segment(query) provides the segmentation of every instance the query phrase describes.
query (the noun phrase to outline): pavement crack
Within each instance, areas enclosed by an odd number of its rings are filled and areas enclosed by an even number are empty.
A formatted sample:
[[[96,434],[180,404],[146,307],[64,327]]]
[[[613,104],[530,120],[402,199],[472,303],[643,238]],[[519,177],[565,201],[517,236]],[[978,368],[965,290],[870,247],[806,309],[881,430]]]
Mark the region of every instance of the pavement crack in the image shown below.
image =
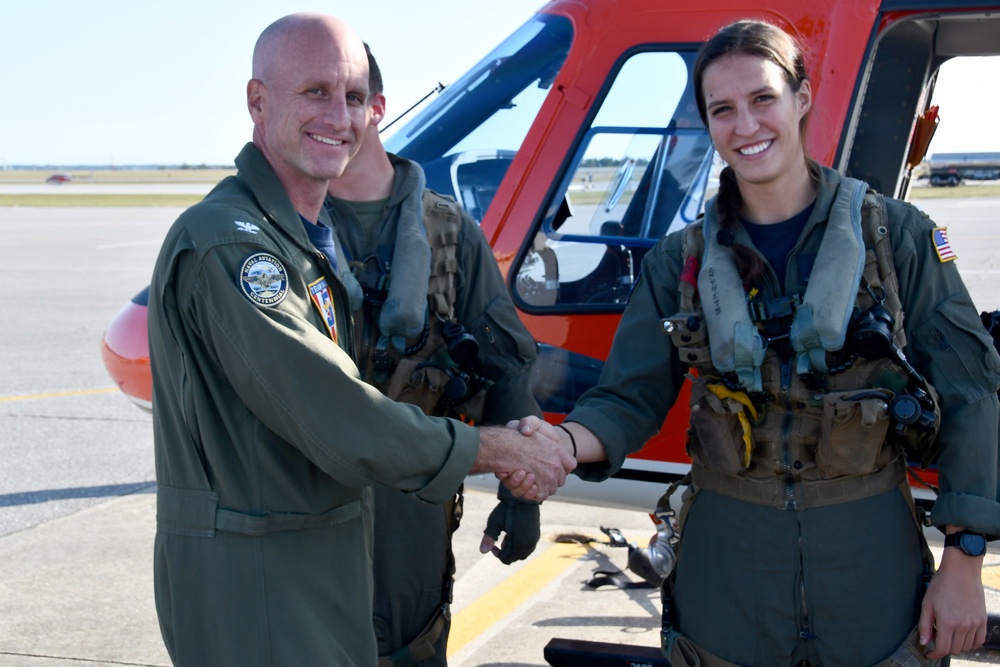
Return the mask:
[[[82,417],[61,415],[41,414],[30,414],[20,413],[18,414],[4,414],[3,417],[25,419],[38,419],[45,420],[102,422],[113,423],[149,423],[151,419],[108,417]]]
[[[0,650],[0,655],[12,656],[45,660],[57,660],[85,664],[114,665],[118,665],[128,667],[169,667],[169,665],[157,663],[131,662],[125,662],[116,660],[83,658],[32,653],[27,653],[11,651],[4,651]]]

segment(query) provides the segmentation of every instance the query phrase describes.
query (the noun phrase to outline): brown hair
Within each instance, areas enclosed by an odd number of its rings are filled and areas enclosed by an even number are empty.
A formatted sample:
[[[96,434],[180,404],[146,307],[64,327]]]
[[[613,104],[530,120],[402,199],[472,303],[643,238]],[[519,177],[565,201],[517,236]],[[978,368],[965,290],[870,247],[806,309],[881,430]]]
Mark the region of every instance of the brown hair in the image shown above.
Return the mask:
[[[708,127],[707,108],[703,88],[703,76],[708,66],[723,57],[734,54],[749,55],[771,61],[781,69],[791,90],[797,93],[807,78],[802,50],[791,36],[772,24],[757,20],[741,20],[723,27],[701,47],[694,65],[693,80],[696,101],[701,119]],[[732,248],[741,277],[748,285],[756,284],[763,276],[765,269],[764,261],[747,247],[733,244],[736,226],[742,206],[742,198],[734,171],[728,165],[720,175],[719,188],[716,200],[716,211],[720,226],[717,241]],[[805,152],[806,163],[811,178],[818,183],[820,174],[819,165]],[[804,152],[806,144],[806,132],[809,114],[805,113],[799,124],[799,135]]]
[[[369,70],[369,91],[370,95],[380,94],[384,92],[382,74],[374,56],[371,51],[369,44],[365,41],[364,45],[368,62]]]

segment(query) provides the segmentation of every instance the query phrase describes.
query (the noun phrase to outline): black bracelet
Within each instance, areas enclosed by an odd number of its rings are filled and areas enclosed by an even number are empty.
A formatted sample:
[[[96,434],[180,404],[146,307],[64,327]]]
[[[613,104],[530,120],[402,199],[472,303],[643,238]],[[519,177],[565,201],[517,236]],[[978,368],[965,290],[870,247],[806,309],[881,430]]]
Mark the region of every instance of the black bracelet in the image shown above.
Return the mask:
[[[576,459],[577,457],[577,447],[576,443],[575,438],[571,431],[561,424],[554,425],[567,433],[570,439],[573,450],[573,458]]]

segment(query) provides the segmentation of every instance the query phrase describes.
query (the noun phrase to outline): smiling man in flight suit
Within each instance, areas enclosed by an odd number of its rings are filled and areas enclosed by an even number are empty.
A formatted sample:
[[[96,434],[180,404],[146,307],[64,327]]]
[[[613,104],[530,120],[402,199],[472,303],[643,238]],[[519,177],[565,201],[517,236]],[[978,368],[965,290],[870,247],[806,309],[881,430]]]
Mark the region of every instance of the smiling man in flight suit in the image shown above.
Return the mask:
[[[447,502],[469,472],[513,473],[508,482],[522,492],[520,469],[528,472],[527,496],[538,501],[557,490],[576,463],[567,449],[546,438],[527,438],[502,427],[476,429],[457,420],[427,417],[418,408],[393,402],[362,381],[353,359],[353,333],[347,294],[334,264],[336,255],[310,241],[305,225],[330,225],[322,206],[330,178],[339,176],[359,148],[367,118],[368,70],[363,43],[346,24],[328,15],[298,14],[279,19],[262,33],[255,48],[246,101],[254,124],[253,138],[236,159],[238,171],[180,217],[165,238],[151,281],[149,319],[157,480],[157,532],[154,550],[154,585],[161,632],[173,663],[184,666],[375,665],[376,645],[371,623],[372,572],[371,484],[380,483],[433,503]]]

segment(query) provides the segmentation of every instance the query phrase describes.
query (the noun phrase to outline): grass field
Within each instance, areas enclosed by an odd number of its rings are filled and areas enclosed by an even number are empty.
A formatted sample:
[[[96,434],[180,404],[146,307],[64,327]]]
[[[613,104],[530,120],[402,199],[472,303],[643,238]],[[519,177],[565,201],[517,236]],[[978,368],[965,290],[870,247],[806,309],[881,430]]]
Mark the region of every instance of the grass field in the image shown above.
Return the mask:
[[[202,195],[181,194],[54,194],[0,194],[0,206],[5,207],[181,207],[186,208],[203,199]]]
[[[45,184],[47,178],[54,173],[68,173],[72,178],[74,184],[124,184],[133,183],[137,184],[160,183],[214,183],[229,175],[236,174],[236,169],[184,169],[177,168],[143,170],[123,169],[62,171],[58,170],[0,170],[0,184]]]
[[[193,194],[90,194],[75,188],[73,193],[61,191],[59,184],[52,184],[51,192],[39,193],[0,194],[0,206],[9,207],[25,206],[36,207],[104,207],[152,206],[186,207],[198,202],[203,197]],[[198,183],[213,184],[234,173],[236,169],[176,169],[134,170],[130,169],[69,171],[74,185],[99,184],[137,184]],[[923,184],[910,188],[909,198],[915,200],[926,198],[965,197],[1000,197],[1000,183],[969,184],[952,187],[930,187]],[[602,200],[615,168],[593,169],[594,177],[591,190],[572,192],[571,197],[577,204],[597,204]],[[39,170],[0,170],[0,185],[44,184],[53,171]]]

